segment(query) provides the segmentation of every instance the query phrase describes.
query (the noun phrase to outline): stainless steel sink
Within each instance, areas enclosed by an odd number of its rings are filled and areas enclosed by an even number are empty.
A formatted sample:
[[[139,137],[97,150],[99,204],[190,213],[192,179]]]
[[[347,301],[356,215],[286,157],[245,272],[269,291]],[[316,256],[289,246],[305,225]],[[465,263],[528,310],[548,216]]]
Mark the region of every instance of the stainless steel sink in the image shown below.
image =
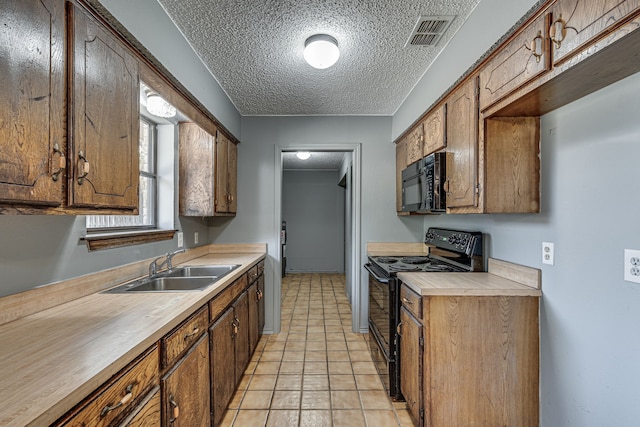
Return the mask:
[[[234,265],[222,265],[200,266],[191,266],[179,267],[166,274],[162,275],[166,277],[196,277],[207,276],[220,278],[224,276],[240,266],[236,264]]]
[[[179,292],[200,291],[221,279],[226,275],[240,266],[238,263],[233,265],[224,265],[192,266],[180,267],[153,277],[148,277],[124,284],[108,290],[103,293],[155,292]]]

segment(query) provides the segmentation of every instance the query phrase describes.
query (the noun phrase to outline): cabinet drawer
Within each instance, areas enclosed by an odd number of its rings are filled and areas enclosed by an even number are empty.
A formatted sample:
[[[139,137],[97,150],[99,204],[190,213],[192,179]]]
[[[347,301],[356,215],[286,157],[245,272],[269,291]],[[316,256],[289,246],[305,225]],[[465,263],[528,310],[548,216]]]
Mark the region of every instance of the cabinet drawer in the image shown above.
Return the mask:
[[[214,320],[222,314],[225,308],[229,306],[231,302],[235,300],[247,287],[248,282],[247,279],[247,273],[234,282],[217,296],[209,302],[210,321]]]
[[[183,352],[187,350],[202,334],[206,332],[208,325],[208,307],[204,306],[197,312],[166,336],[162,339],[163,357],[163,367],[167,367],[173,364]]]
[[[110,426],[130,412],[153,387],[159,384],[159,353],[157,345],[155,345],[136,361],[122,371],[90,397],[89,400],[56,425],[71,426]]]
[[[161,403],[159,387],[156,387],[140,405],[136,409],[133,413],[126,418],[118,427],[153,427],[161,425]]]
[[[256,264],[247,272],[248,280],[248,284],[250,284],[252,283],[258,278],[259,274],[258,265]]]
[[[549,41],[547,37],[548,15],[542,15],[516,34],[512,40],[499,50],[497,54],[483,67],[480,73],[480,109],[484,110],[504,97],[510,94],[531,80],[550,69],[549,52]]]
[[[411,313],[418,319],[422,319],[422,300],[421,296],[416,293],[403,284],[401,288],[401,295],[400,293],[401,304]]]

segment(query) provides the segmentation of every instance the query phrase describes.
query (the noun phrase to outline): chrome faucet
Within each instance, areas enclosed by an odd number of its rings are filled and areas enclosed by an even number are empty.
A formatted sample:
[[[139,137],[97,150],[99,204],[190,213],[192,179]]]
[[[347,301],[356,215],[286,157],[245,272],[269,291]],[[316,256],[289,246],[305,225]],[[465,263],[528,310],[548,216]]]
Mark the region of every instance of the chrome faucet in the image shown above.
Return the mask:
[[[151,277],[157,274],[158,270],[162,268],[163,265],[166,265],[168,270],[173,269],[172,262],[173,257],[179,253],[184,253],[185,249],[183,248],[165,255],[157,258],[152,261],[149,266],[149,276]],[[157,262],[164,258],[164,261],[159,264]]]

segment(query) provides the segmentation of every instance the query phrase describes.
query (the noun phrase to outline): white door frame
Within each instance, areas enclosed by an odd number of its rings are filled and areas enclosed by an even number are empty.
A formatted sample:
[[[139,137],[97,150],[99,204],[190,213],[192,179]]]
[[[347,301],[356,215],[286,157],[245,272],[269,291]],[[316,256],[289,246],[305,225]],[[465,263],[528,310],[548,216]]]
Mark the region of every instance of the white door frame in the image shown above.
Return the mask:
[[[360,259],[361,247],[361,144],[337,144],[297,144],[282,146],[275,145],[275,220],[274,229],[276,233],[273,241],[278,242],[276,250],[276,264],[279,268],[274,268],[274,333],[279,333],[281,329],[281,255],[280,235],[282,216],[282,153],[293,151],[338,152],[351,152],[353,164],[352,175],[353,192],[352,221],[351,275],[352,279],[352,332],[358,332],[368,327],[360,325],[362,303],[360,299],[361,277]]]

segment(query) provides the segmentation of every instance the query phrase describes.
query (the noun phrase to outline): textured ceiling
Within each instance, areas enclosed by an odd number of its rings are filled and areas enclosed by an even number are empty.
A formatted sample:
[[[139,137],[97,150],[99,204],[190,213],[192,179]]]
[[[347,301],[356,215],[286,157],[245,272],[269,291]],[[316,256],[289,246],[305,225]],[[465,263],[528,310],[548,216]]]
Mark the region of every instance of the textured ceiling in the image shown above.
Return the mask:
[[[282,170],[310,170],[339,170],[342,164],[345,153],[343,152],[313,152],[312,150],[310,159],[304,160],[298,159],[295,152],[282,152]]]
[[[480,0],[180,0],[158,0],[228,95],[242,115],[392,115],[438,54]],[[327,70],[315,70],[304,61],[302,53],[305,40],[316,33],[326,33],[337,39],[342,54],[337,64]],[[421,15],[457,15],[436,47],[405,47],[410,35]]]

